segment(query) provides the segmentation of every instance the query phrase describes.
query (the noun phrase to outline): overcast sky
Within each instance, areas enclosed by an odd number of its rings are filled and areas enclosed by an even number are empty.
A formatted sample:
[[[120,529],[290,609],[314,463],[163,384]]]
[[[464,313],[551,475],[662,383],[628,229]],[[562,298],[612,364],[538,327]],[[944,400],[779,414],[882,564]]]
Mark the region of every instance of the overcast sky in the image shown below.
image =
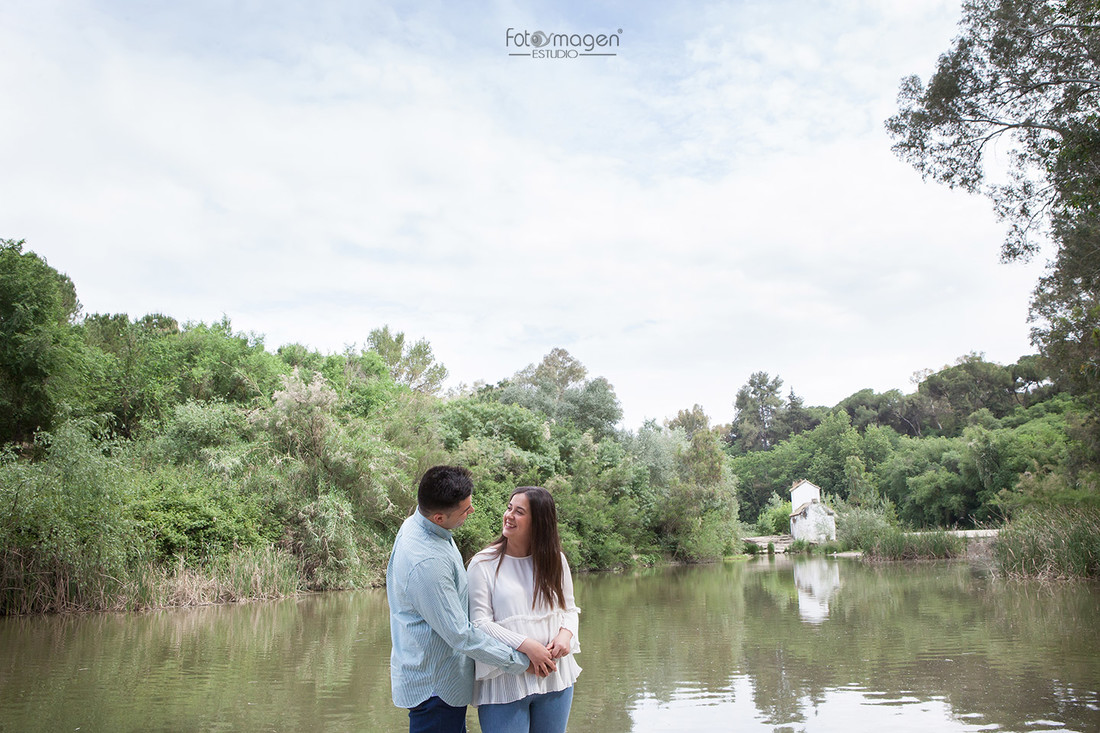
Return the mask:
[[[485,3],[404,2],[60,2],[8,0],[0,5],[0,238],[17,238],[73,279],[86,312],[165,313],[183,322],[230,318],[236,330],[261,334],[270,350],[295,341],[328,353],[359,343],[382,324],[428,342],[451,373],[450,384],[499,381],[561,346],[615,387],[628,429],[700,403],[715,423],[732,420],[734,394],[755,370],[778,376],[809,404],[830,406],[861,388],[914,390],[913,372],[943,366],[974,350],[1005,365],[1030,352],[1026,304],[1041,265],[999,264],[1003,231],[986,200],[927,182],[892,154],[882,122],[895,111],[899,79],[914,72],[926,78],[956,32],[960,3],[946,0],[775,0],[677,3],[664,1]],[[506,41],[509,31],[615,35],[614,57],[533,58]]]

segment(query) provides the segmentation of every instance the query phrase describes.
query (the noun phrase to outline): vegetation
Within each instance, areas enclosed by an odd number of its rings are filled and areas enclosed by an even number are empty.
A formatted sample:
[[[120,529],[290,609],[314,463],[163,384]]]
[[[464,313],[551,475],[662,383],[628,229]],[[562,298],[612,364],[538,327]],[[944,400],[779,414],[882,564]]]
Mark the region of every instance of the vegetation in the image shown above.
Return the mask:
[[[1000,534],[994,546],[994,554],[998,564],[1007,574],[1053,580],[1100,577],[1100,511],[1079,508],[1069,509],[1059,512],[1032,508],[1026,511]]]
[[[6,271],[0,349],[8,419],[0,436],[0,609],[7,613],[143,607],[276,596],[302,590],[360,587],[379,582],[394,533],[415,504],[415,481],[428,466],[447,460],[469,466],[477,479],[477,511],[455,537],[464,554],[471,554],[494,538],[505,500],[516,484],[541,484],[553,491],[559,504],[564,544],[576,568],[604,568],[673,559],[697,562],[739,552],[747,526],[766,534],[785,532],[790,511],[786,495],[793,481],[807,476],[824,489],[838,512],[838,546],[880,556],[949,555],[958,550],[937,538],[916,549],[909,528],[964,526],[1036,513],[1049,506],[1097,507],[1094,449],[1088,439],[1089,402],[1049,380],[1032,357],[1005,368],[969,354],[956,365],[925,375],[913,395],[857,393],[833,408],[805,408],[792,391],[786,402],[777,398],[782,381],[759,372],[738,393],[738,426],[713,426],[698,404],[660,426],[653,420],[634,432],[617,428],[621,413],[613,388],[559,348],[498,384],[444,397],[437,395],[444,370],[424,340],[409,347],[403,334],[377,328],[366,341],[370,347],[325,355],[293,343],[270,353],[259,336],[234,332],[228,321],[180,324],[168,316],[80,315],[73,283],[15,241],[0,249]]]

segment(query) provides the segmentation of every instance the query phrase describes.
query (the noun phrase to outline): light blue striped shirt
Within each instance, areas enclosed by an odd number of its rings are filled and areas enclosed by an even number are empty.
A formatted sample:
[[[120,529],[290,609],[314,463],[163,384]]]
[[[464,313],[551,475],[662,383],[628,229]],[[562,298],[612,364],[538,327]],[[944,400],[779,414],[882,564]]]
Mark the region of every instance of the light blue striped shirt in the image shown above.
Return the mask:
[[[399,707],[412,708],[434,695],[453,707],[467,705],[473,700],[474,659],[501,668],[510,673],[524,673],[530,664],[527,656],[490,637],[483,631],[472,626],[469,620],[467,574],[450,531],[436,525],[416,510],[403,524],[394,542],[386,572],[392,648],[390,668],[393,703]]]

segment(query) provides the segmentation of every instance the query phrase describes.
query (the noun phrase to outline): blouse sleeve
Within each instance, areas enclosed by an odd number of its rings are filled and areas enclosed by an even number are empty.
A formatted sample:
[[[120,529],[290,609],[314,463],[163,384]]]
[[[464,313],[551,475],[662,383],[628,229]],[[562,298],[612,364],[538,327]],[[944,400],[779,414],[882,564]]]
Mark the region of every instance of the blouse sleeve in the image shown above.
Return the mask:
[[[567,559],[563,552],[562,557],[562,582],[566,605],[565,604],[563,626],[572,633],[572,647],[574,652],[579,650],[579,618],[580,608],[576,606],[574,595],[574,587],[570,569]]]
[[[495,622],[492,600],[492,577],[495,563],[487,561],[479,561],[476,557],[471,563],[468,569],[469,601],[469,611],[471,623],[492,637],[506,644],[517,650],[527,637],[503,627]]]

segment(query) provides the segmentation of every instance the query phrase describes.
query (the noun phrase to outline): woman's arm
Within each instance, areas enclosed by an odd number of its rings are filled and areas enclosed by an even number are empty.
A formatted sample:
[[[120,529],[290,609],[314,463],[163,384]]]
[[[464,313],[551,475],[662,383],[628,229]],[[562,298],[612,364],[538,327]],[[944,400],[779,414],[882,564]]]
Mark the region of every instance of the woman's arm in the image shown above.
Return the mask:
[[[566,557],[562,553],[563,572],[562,576],[563,592],[565,599],[564,618],[562,626],[557,634],[547,647],[553,657],[557,659],[579,649],[576,639],[578,634],[580,609],[575,605],[574,588],[570,570]]]

